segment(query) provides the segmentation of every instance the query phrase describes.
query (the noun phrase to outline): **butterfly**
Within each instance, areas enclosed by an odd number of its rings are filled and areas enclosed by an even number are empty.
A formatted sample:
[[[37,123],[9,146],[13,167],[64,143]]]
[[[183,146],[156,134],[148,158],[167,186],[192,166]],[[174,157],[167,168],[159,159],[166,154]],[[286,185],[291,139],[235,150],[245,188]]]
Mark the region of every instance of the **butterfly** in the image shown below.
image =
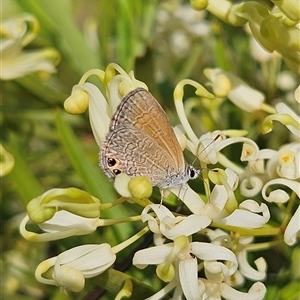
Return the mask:
[[[112,117],[108,133],[102,145],[100,163],[103,171],[110,179],[114,179],[116,175],[124,173],[131,177],[140,176],[145,176],[150,180],[153,186],[157,186],[161,190],[184,185],[188,180],[197,178],[201,171],[186,163],[180,146],[166,114],[156,99],[145,88],[136,88],[125,96],[121,101]]]

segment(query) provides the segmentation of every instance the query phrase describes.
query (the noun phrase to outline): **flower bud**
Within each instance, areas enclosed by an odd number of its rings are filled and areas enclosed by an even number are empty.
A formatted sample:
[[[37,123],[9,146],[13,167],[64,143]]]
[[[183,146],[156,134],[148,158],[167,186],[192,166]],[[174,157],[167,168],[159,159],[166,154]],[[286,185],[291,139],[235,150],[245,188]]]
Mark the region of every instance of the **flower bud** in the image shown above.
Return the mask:
[[[128,188],[134,198],[141,199],[148,198],[151,196],[153,188],[152,189],[152,185],[149,179],[145,177],[140,176],[134,177],[136,178],[131,179],[128,185]]]

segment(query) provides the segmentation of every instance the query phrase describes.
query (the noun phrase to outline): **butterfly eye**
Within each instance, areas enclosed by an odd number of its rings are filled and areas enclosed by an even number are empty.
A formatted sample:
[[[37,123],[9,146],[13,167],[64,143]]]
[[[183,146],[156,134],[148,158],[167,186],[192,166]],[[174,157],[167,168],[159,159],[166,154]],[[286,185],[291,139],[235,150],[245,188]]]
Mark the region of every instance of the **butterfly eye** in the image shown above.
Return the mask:
[[[188,166],[187,171],[187,173],[190,179],[195,179],[199,176],[200,172],[201,171],[196,169],[192,166]]]

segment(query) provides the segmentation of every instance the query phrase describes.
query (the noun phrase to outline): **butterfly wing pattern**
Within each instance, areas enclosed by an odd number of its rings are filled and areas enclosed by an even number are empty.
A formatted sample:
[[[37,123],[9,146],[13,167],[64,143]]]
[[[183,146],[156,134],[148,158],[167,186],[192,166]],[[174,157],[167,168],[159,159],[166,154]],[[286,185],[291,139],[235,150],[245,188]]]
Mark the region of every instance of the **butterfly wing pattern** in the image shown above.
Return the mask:
[[[186,166],[182,151],[167,116],[162,108],[155,98],[146,90],[142,88],[137,88],[126,95],[122,100],[112,118],[109,131],[102,146],[101,153],[101,166],[106,175],[112,179],[119,173],[125,173],[131,177],[138,175],[148,177],[154,186],[165,188],[181,185],[197,174],[193,167]]]

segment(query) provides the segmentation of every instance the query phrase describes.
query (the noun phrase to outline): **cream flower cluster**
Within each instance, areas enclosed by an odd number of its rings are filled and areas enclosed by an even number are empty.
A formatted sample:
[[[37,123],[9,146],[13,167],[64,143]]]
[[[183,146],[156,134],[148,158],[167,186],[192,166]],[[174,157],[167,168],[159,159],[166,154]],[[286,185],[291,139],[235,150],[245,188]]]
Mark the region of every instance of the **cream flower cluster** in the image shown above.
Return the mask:
[[[266,277],[267,267],[265,259],[261,257],[254,261],[255,268],[250,264],[248,255],[251,251],[273,247],[271,243],[257,243],[255,236],[277,236],[283,233],[284,242],[289,246],[295,243],[299,229],[300,209],[296,207],[299,196],[299,117],[283,103],[277,104],[274,108],[264,103],[265,96],[260,92],[255,90],[234,75],[219,69],[208,69],[204,71],[213,93],[208,92],[200,83],[189,80],[182,80],[174,90],[175,107],[181,124],[174,129],[182,149],[186,148],[198,158],[203,169],[202,173],[205,196],[196,192],[186,184],[169,190],[181,200],[186,209],[184,213],[172,211],[162,204],[154,204],[148,199],[153,191],[148,179],[138,177],[130,178],[126,174],[117,175],[115,182],[115,188],[122,197],[110,204],[101,204],[100,200],[76,188],[51,190],[30,202],[27,208],[28,214],[20,225],[23,236],[32,241],[47,241],[71,236],[91,233],[101,226],[124,222],[142,222],[144,228],[129,239],[115,246],[106,243],[97,245],[84,245],[71,249],[41,263],[36,270],[36,278],[43,283],[57,285],[69,290],[78,292],[84,287],[85,279],[101,274],[112,266],[116,258],[117,253],[139,239],[147,232],[152,232],[154,237],[152,246],[135,252],[132,263],[139,268],[144,268],[148,265],[156,265],[156,275],[166,285],[148,299],[161,299],[172,290],[174,299],[179,299],[183,296],[187,299],[263,299],[267,289],[262,282]],[[183,89],[185,85],[194,86],[199,99],[230,101],[247,112],[264,111],[268,115],[262,124],[263,132],[272,131],[272,123],[275,119],[285,125],[297,139],[278,150],[260,149],[254,141],[246,137],[247,132],[243,130],[219,130],[197,137],[190,124],[185,109]],[[116,64],[110,64],[105,71],[99,70],[89,70],[73,89],[71,96],[65,102],[65,109],[71,114],[82,114],[88,109],[92,129],[97,143],[100,148],[109,128],[110,119],[121,99],[130,91],[138,87],[148,88],[144,83],[135,79],[133,72],[127,73]],[[100,215],[102,210],[118,205],[127,199],[145,207],[140,215],[119,219],[103,219]],[[266,225],[272,216],[268,206],[270,202],[287,205],[284,221],[279,228]],[[223,149],[238,143],[243,143],[240,160],[246,167],[232,162],[222,153]],[[85,81],[92,75],[96,75],[105,86],[106,94],[101,93],[96,86]],[[26,230],[26,224],[30,221],[38,224],[43,233],[36,233]],[[239,287],[245,283],[246,279],[254,282],[248,292],[240,291]],[[270,192],[270,187],[277,184],[287,187],[293,192],[279,189]],[[209,169],[208,166],[219,163],[225,169]],[[257,202],[257,195],[261,196],[265,201]]]
[[[36,50],[24,50],[23,48],[27,46],[37,35],[40,27],[37,19],[33,15],[27,14],[23,14],[16,18],[4,20],[0,25],[1,45],[0,49],[1,59],[1,80],[9,80],[21,77],[31,73],[35,72],[42,78],[47,78],[51,74],[56,73],[56,69],[55,67],[58,63],[60,59],[60,55],[58,51],[52,48],[47,48]]]
[[[255,41],[265,50],[270,53],[275,52],[281,55],[289,68],[299,75],[300,53],[300,42],[299,30],[300,12],[299,1],[295,0],[285,0],[271,1],[275,5],[271,9],[267,4],[254,1],[242,1],[235,4],[225,0],[190,0],[191,6],[198,11],[206,10],[224,22],[234,26],[242,26],[247,25]],[[256,45],[252,45],[254,57],[259,58],[260,61],[264,61],[266,56],[265,51],[255,51]]]

